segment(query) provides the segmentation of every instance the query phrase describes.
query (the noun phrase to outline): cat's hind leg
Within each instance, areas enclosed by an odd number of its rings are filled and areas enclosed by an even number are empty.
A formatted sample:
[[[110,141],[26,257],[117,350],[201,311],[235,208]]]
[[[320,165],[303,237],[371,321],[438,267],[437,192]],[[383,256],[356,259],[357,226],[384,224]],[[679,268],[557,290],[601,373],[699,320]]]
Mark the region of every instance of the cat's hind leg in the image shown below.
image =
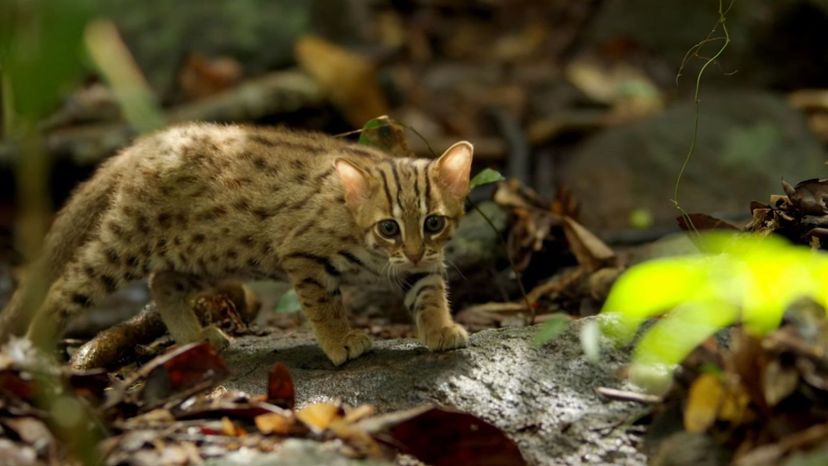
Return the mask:
[[[203,328],[193,309],[194,298],[208,287],[201,279],[192,275],[171,271],[159,271],[150,275],[149,284],[151,295],[165,325],[176,343],[183,344],[200,341],[207,341],[219,350],[226,348],[232,340],[220,329],[213,324]]]

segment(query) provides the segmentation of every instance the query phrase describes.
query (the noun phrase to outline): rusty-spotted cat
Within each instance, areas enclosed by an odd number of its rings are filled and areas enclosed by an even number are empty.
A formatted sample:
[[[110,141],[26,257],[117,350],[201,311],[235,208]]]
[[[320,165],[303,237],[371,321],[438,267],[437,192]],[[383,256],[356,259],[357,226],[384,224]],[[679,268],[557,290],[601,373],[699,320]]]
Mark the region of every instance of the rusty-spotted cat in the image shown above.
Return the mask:
[[[224,279],[289,279],[326,355],[336,365],[357,357],[371,347],[369,336],[349,326],[340,293],[340,286],[382,281],[403,286],[405,307],[413,314],[419,339],[433,351],[466,346],[468,333],[450,317],[442,252],[464,211],[473,151],[471,143],[458,141],[437,159],[392,158],[380,151],[321,134],[235,125],[186,124],[143,137],[101,166],[90,180],[80,186],[59,213],[45,241],[44,253],[31,270],[48,284],[48,291],[31,325],[22,311],[31,291],[24,281],[0,317],[0,340],[27,330],[32,339],[51,339],[60,334],[67,318],[134,280],[148,277],[152,296],[171,335],[179,343],[206,340],[223,349],[230,339],[214,326],[202,328],[190,305],[193,297]]]

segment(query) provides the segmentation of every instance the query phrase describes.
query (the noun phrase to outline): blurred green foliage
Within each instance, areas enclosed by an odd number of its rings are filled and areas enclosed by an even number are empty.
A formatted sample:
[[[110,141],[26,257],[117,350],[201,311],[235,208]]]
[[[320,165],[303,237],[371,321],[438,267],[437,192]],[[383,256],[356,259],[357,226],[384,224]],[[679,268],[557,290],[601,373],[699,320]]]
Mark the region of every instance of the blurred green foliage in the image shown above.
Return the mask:
[[[603,307],[600,323],[602,333],[620,344],[627,344],[637,335],[642,324],[654,317],[667,313],[642,335],[634,351],[631,371],[634,381],[656,391],[665,387],[674,367],[704,340],[729,325],[740,323],[750,332],[759,336],[769,333],[778,327],[786,310],[799,299],[811,298],[824,307],[828,304],[828,255],[804,247],[792,245],[780,238],[718,233],[705,233],[696,238],[700,253],[653,260],[634,266],[621,276],[611,291]]]
[[[0,65],[4,79],[13,96],[12,106],[15,116],[23,122],[32,123],[53,109],[60,97],[80,76],[84,61],[83,34],[84,28],[92,12],[92,0],[3,0],[0,4]]]

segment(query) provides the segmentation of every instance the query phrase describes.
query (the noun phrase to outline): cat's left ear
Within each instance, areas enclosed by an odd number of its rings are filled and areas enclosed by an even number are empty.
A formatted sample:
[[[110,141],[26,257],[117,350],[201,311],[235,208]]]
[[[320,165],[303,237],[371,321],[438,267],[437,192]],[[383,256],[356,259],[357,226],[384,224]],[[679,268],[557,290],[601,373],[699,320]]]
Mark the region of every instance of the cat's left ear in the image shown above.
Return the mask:
[[[470,173],[473,155],[473,145],[466,141],[462,141],[456,143],[449,148],[439,157],[435,163],[436,176],[442,187],[458,198],[464,198],[468,193],[469,187]]]
[[[370,195],[370,188],[367,174],[361,168],[349,161],[344,159],[337,159],[335,162],[335,168],[339,176],[344,192],[346,203],[353,208],[359,208]]]

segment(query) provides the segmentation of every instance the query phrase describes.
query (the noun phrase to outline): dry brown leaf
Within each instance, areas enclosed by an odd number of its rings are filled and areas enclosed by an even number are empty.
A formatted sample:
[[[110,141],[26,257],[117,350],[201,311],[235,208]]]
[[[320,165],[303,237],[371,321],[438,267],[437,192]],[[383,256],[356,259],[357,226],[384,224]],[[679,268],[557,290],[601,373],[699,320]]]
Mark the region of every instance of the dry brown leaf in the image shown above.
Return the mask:
[[[330,97],[333,102],[355,128],[360,128],[372,118],[388,113],[389,107],[385,97],[379,86],[374,65],[363,57],[318,37],[307,36],[297,41],[295,48],[295,55],[300,65],[319,85]]]
[[[607,63],[592,57],[579,57],[569,62],[565,69],[566,79],[587,96],[595,101],[612,106],[612,111],[608,117],[614,122],[620,122],[648,115],[661,110],[664,104],[661,91],[645,73],[626,63],[621,62]]]
[[[788,102],[793,106],[799,109],[808,110],[828,110],[828,89],[802,89],[790,93],[787,97]]]
[[[536,303],[545,296],[560,294],[578,284],[583,279],[585,269],[578,267],[569,269],[557,274],[551,278],[533,288],[527,295],[527,300],[532,304]]]
[[[327,429],[334,420],[340,417],[340,406],[329,403],[314,403],[303,408],[296,413],[296,417],[311,429],[318,432]]]
[[[241,80],[243,73],[241,64],[233,58],[224,56],[216,57],[209,57],[196,53],[188,58],[179,74],[179,83],[183,92],[188,99],[201,98],[215,94],[234,86]]]
[[[762,384],[764,397],[767,405],[774,406],[791,394],[797,387],[799,383],[799,374],[795,367],[783,366],[778,359],[774,359],[767,364],[764,369]]]
[[[795,450],[808,449],[825,442],[828,438],[828,424],[818,424],[796,433],[787,436],[777,443],[761,446],[736,459],[733,464],[737,466],[773,466],[781,464],[781,459],[787,454]]]
[[[288,369],[283,363],[277,362],[270,370],[268,378],[267,401],[277,406],[287,409],[292,409],[295,405],[295,390],[293,381]]]
[[[616,257],[614,252],[607,245],[591,232],[570,217],[567,216],[563,218],[563,228],[569,245],[579,264],[589,272],[593,272],[604,267],[616,265]]]
[[[735,225],[725,220],[720,219],[704,213],[691,213],[675,218],[679,226],[683,231],[697,230],[701,231],[706,230],[732,230],[741,231],[741,229]]]

